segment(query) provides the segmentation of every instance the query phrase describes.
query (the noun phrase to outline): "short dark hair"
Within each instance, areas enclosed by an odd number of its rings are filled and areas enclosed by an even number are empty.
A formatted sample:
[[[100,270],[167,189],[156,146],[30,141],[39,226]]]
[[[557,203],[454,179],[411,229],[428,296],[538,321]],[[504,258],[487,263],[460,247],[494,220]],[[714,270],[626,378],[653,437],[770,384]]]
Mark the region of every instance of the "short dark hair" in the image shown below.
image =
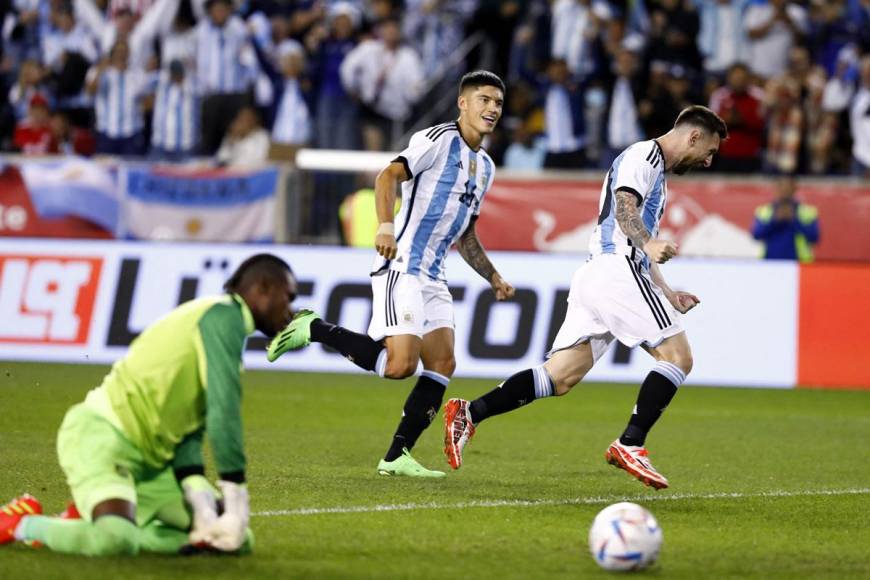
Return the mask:
[[[275,282],[282,282],[287,273],[294,274],[288,263],[273,254],[265,253],[260,253],[245,259],[225,283],[223,288],[227,292],[237,292],[254,284],[262,281]]]
[[[501,78],[497,75],[491,72],[483,70],[478,70],[467,73],[460,79],[459,92],[461,94],[468,88],[475,89],[484,86],[492,86],[501,90],[503,94],[506,92],[505,85]]]
[[[727,125],[718,115],[708,108],[700,105],[692,105],[682,110],[675,121],[674,128],[685,125],[690,125],[702,129],[711,134],[717,133],[721,139],[726,139],[728,135]]]

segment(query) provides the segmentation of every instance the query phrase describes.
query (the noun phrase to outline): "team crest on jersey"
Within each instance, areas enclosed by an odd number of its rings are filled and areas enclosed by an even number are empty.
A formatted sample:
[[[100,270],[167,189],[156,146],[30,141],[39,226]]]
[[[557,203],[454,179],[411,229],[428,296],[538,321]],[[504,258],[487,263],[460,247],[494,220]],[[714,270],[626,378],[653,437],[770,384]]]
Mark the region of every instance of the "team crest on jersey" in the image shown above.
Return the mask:
[[[477,164],[475,158],[471,158],[469,161],[469,174],[473,177],[477,176],[476,175]]]

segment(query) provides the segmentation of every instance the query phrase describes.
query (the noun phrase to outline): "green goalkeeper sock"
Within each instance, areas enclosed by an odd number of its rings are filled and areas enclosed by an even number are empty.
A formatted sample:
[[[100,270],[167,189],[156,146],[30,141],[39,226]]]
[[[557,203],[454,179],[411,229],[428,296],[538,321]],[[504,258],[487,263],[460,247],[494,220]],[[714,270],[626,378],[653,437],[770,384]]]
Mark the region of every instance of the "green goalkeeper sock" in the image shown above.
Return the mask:
[[[91,556],[136,555],[140,547],[140,529],[132,522],[120,516],[105,515],[92,522],[81,520],[68,520],[44,516],[31,516],[24,518],[15,536],[20,539],[40,542],[55,552]]]
[[[170,526],[158,521],[153,521],[140,530],[140,549],[143,551],[167,554],[176,554],[189,540],[189,532]]]

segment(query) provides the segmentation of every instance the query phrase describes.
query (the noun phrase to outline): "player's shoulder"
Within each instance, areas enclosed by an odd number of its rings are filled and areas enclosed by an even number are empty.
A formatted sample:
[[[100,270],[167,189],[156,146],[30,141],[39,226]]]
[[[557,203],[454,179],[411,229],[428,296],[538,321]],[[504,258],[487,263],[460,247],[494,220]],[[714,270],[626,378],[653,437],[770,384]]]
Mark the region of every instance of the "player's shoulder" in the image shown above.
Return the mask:
[[[433,142],[437,142],[447,137],[455,136],[459,134],[458,122],[454,121],[448,122],[432,126],[418,132],[413,136]]]
[[[653,139],[638,142],[628,147],[623,154],[623,162],[646,165],[653,170],[658,171],[662,171],[664,167],[664,162],[663,151],[657,141]]]

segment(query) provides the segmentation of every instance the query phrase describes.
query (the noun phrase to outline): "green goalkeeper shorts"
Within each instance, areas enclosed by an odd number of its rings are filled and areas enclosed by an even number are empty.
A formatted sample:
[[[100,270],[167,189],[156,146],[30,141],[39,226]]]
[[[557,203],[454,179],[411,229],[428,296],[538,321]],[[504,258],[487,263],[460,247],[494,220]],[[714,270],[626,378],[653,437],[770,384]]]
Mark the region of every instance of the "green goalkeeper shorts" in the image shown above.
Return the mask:
[[[155,469],[147,465],[141,452],[106,418],[86,403],[73,406],[66,414],[58,433],[57,448],[60,465],[64,472],[75,503],[83,518],[90,521],[94,507],[107,500],[118,499],[136,504],[137,523],[142,526],[156,517],[182,529],[190,523],[183,505],[183,494],[170,468]],[[162,513],[172,513],[172,517],[158,517]]]

